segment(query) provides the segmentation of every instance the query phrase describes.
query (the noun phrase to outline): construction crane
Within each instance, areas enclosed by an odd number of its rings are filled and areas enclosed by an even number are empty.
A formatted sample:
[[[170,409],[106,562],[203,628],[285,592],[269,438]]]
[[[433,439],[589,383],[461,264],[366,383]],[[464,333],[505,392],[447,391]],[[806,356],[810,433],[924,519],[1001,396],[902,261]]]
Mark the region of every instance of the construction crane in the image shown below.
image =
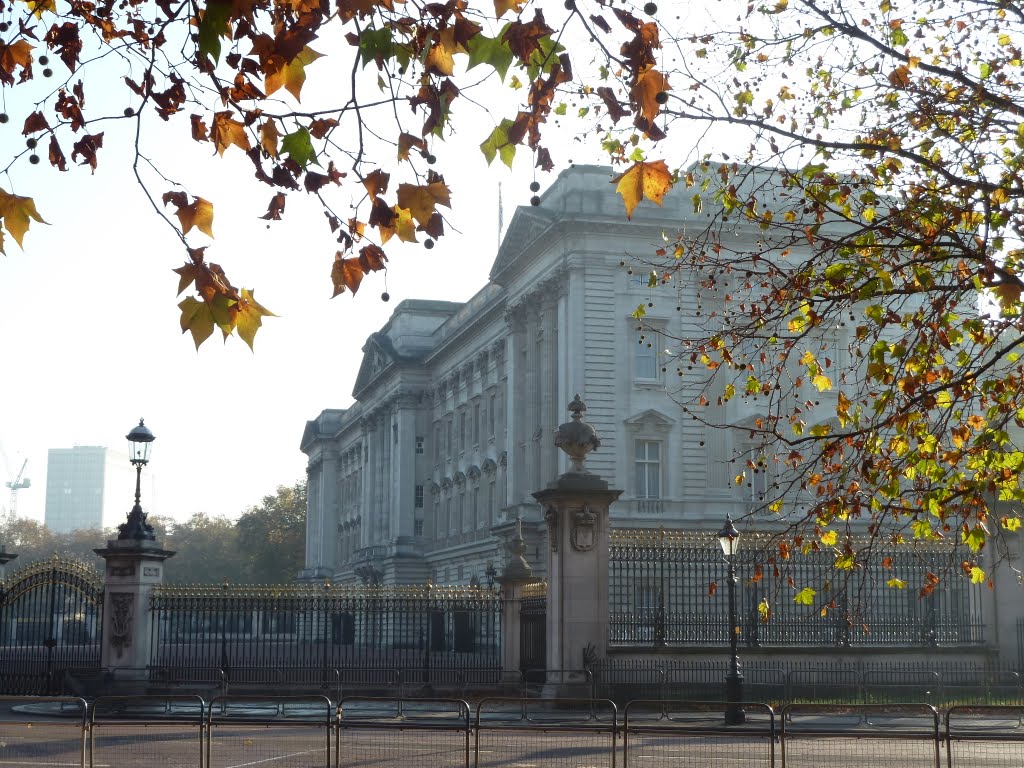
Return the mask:
[[[8,507],[8,521],[13,523],[17,518],[17,495],[19,490],[30,487],[31,483],[30,479],[25,476],[25,471],[28,459],[26,458],[23,462],[18,474],[10,481],[5,484],[10,491],[10,499]]]

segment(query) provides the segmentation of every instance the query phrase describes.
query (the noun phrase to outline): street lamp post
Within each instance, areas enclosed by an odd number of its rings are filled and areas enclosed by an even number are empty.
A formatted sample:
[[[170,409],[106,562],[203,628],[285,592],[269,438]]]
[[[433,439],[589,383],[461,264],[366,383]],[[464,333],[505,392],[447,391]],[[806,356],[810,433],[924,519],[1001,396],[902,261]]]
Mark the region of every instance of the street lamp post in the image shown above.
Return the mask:
[[[155,535],[152,526],[147,523],[147,515],[143,512],[140,501],[141,497],[141,469],[148,463],[152,444],[155,439],[154,435],[144,424],[144,420],[140,419],[139,425],[133,428],[125,438],[131,443],[130,463],[136,467],[137,473],[135,495],[135,503],[125,522],[119,526],[118,540],[148,540],[155,541]]]
[[[730,648],[730,663],[729,670],[725,678],[726,688],[726,698],[725,723],[730,726],[745,723],[745,713],[741,705],[743,697],[743,678],[740,668],[737,649],[739,629],[736,608],[735,594],[737,582],[735,559],[738,551],[740,535],[734,525],[729,514],[724,525],[718,536],[728,567],[728,597]]]

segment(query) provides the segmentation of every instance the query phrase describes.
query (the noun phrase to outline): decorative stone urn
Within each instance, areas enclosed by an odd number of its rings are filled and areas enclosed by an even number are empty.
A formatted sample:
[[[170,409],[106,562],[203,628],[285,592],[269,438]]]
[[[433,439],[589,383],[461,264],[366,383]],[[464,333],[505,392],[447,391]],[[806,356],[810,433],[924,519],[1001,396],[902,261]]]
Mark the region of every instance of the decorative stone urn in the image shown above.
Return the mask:
[[[581,419],[587,408],[577,392],[572,402],[568,406],[568,410],[572,413],[571,421],[564,423],[556,430],[554,444],[564,452],[569,457],[571,464],[571,473],[590,474],[584,467],[585,459],[588,453],[600,447],[601,443],[593,426]]]

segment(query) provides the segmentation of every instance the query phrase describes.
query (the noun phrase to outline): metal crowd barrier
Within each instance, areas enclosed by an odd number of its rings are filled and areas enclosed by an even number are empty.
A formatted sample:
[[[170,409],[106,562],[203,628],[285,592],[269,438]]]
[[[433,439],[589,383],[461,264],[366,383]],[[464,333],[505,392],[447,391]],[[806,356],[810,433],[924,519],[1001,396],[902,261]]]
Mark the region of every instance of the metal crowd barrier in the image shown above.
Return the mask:
[[[745,768],[772,768],[775,764],[775,742],[777,734],[775,713],[770,706],[759,703],[743,703],[739,705],[744,714],[744,723],[729,726],[724,719],[729,706],[722,702],[691,702],[656,700],[636,700],[628,703],[624,709],[622,735],[624,768],[628,768],[632,762],[645,768],[699,768],[728,761]]]
[[[400,697],[346,697],[337,706],[324,696],[266,697],[218,697],[208,704],[197,696],[103,696],[90,705],[77,697],[0,697],[0,765],[95,768],[152,764],[205,768],[233,765],[295,765],[343,768],[372,764],[385,768],[421,765],[430,768],[494,768],[515,764],[615,768],[621,755],[622,767],[683,768],[712,764],[748,768],[803,768],[831,764],[920,768],[973,768],[978,765],[1024,765],[1024,706],[954,706],[945,713],[941,731],[938,711],[926,704],[880,705],[797,704],[776,713],[767,704],[743,703],[744,723],[725,725],[726,703],[635,700],[624,707],[622,719],[613,701],[597,699],[486,698],[473,711],[463,699],[404,699]]]

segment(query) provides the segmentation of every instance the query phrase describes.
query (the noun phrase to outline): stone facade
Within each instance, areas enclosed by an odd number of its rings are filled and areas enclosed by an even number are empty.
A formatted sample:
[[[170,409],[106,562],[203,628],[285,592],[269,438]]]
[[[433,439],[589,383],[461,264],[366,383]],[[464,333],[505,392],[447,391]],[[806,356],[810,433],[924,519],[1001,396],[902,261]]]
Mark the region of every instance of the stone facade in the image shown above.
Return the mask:
[[[389,323],[368,338],[349,409],[324,411],[306,425],[300,448],[309,456],[309,511],[305,577],[386,583],[435,582],[461,584],[482,581],[488,564],[499,568],[516,516],[523,518],[529,561],[543,574],[541,510],[533,496],[569,468],[551,439],[575,393],[582,396],[604,446],[590,457],[590,468],[623,494],[612,510],[612,525],[717,530],[728,512],[739,518],[750,507],[750,488],[735,488],[728,465],[735,449],[729,435],[685,416],[671,396],[678,386],[674,362],[666,372],[660,334],[683,336],[709,312],[694,285],[660,292],[640,331],[632,313],[652,298],[647,276],[630,273],[631,254],[650,254],[668,233],[696,218],[688,198],[667,199],[664,208],[644,204],[628,222],[606,168],[578,167],[563,171],[536,207],[518,208],[496,256],[488,284],[465,304],[409,300],[398,305]]]

